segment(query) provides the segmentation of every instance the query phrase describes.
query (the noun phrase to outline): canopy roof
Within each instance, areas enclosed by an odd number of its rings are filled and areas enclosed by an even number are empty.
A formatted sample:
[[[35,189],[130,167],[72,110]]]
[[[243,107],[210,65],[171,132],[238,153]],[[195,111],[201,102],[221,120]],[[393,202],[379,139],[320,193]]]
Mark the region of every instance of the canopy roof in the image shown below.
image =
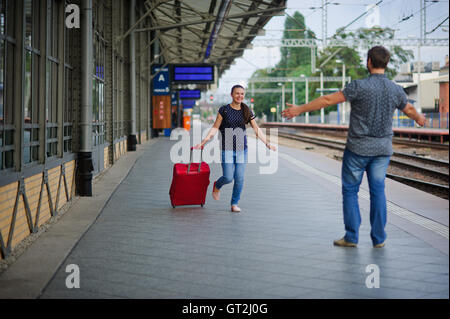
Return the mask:
[[[263,27],[273,16],[283,14],[286,4],[286,0],[192,0],[146,0],[145,5],[147,11],[145,15],[150,17],[152,27],[143,29],[139,29],[135,31],[153,30],[160,43],[160,53],[164,58],[165,63],[211,63],[217,65],[219,77],[229,67],[233,60],[241,56],[246,48],[251,48],[250,44],[255,36],[263,34]]]

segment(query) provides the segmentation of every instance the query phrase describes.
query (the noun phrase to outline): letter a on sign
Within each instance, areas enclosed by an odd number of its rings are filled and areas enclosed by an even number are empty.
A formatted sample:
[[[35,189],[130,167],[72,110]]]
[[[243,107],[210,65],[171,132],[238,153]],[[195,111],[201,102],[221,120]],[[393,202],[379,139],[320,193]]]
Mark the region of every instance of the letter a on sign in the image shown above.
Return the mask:
[[[159,82],[162,81],[164,82],[165,80],[164,76],[165,75],[161,74],[158,79]]]

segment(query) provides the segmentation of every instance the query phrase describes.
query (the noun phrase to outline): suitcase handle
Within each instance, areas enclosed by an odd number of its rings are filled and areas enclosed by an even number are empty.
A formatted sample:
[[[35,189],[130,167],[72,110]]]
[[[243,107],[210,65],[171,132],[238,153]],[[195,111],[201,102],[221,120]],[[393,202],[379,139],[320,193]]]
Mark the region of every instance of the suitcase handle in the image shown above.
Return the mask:
[[[190,150],[190,161],[188,167],[187,173],[189,174],[190,170],[190,168],[193,158],[193,151],[194,147],[191,147]],[[198,168],[198,172],[200,172],[202,160],[202,154],[204,146],[202,146],[201,149],[201,153],[200,162]]]

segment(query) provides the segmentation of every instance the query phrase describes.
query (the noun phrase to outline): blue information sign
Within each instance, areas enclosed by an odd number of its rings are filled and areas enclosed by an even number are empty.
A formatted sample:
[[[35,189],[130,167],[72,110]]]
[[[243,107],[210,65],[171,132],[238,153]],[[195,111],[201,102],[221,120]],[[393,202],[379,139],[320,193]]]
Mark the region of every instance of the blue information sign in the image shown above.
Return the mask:
[[[179,93],[180,99],[200,99],[201,97],[201,91],[199,90],[180,90]]]
[[[191,108],[195,105],[196,101],[191,99],[183,99],[185,100],[181,100],[181,102],[183,106],[183,108]]]
[[[169,67],[162,67],[158,65],[154,65],[152,69],[152,74],[155,75],[153,79],[153,95],[170,95],[170,84],[169,71]]]
[[[176,92],[172,92],[171,95],[171,105],[174,106],[178,106],[178,96],[177,98],[178,93]]]
[[[178,83],[214,83],[214,66],[209,64],[174,64],[172,73],[173,77],[173,82]]]

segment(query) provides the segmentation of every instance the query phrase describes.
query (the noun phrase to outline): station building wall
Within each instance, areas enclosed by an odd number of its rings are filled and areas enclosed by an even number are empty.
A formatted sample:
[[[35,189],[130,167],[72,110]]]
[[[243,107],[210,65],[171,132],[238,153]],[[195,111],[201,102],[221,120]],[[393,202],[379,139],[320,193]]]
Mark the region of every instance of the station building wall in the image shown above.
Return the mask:
[[[81,8],[81,0],[0,0],[0,259],[7,258],[17,245],[51,218],[76,195],[76,160],[80,142],[81,88],[81,29],[68,29],[65,25],[66,14],[65,9],[68,4],[76,4]],[[129,0],[93,0],[93,80],[92,139],[95,175],[110,167],[127,152],[127,137],[129,133],[130,113],[130,80],[129,39],[115,40],[129,29]],[[137,88],[136,117],[138,143],[143,143],[150,138],[150,59],[151,49],[147,44],[150,38],[150,32],[141,32],[136,38],[136,84]],[[138,0],[135,10],[137,18],[144,13],[144,2]],[[141,25],[149,26],[147,20]]]

